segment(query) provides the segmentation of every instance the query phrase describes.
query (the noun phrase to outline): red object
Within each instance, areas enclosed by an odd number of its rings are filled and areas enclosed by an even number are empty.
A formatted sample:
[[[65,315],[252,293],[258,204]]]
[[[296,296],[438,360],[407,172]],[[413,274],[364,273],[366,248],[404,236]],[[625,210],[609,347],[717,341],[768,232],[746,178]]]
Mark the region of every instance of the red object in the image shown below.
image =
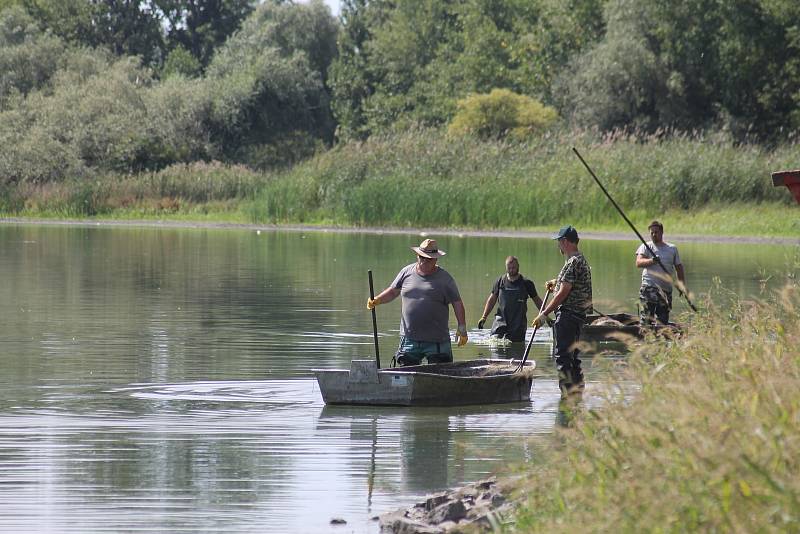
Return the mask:
[[[800,170],[792,170],[790,171],[780,171],[772,173],[773,185],[777,187],[784,185],[788,188],[793,195],[796,201],[800,204]]]

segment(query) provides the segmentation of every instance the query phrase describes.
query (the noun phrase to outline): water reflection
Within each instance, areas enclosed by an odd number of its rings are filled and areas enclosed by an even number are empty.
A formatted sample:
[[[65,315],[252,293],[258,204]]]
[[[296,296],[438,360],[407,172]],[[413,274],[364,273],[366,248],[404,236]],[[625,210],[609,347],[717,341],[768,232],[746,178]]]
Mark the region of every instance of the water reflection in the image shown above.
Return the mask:
[[[372,516],[413,502],[430,492],[477,479],[520,462],[533,460],[556,426],[567,421],[555,379],[548,327],[538,331],[530,356],[538,365],[530,403],[438,409],[324,407],[309,368],[348,368],[350,360],[373,356],[371,316],[364,307],[368,267],[374,271],[376,286],[384,287],[410,258],[408,246],[419,242],[419,236],[245,231],[241,230],[76,227],[1,225],[0,234],[0,301],[4,304],[0,332],[0,532],[97,532],[142,530],[208,532],[329,532],[332,517],[344,517],[346,532],[376,532]],[[479,313],[500,261],[510,254],[518,256],[528,274],[538,282],[559,271],[561,260],[549,240],[449,237],[438,241],[449,252],[444,265],[457,279],[470,318]],[[782,247],[680,245],[692,290],[706,292],[714,275],[739,295],[757,295],[778,282],[786,251]],[[640,277],[632,262],[635,243],[586,241],[581,244],[594,269],[595,296],[605,312],[634,310]],[[599,386],[623,359],[618,348],[606,346],[586,365],[587,387],[579,409],[598,407],[607,394],[626,396],[636,387],[619,383],[620,392],[603,392]],[[468,346],[454,350],[457,361],[482,357],[519,358],[526,345],[492,346],[480,343],[482,333],[473,329]],[[378,320],[381,355],[394,355],[398,340],[399,306],[380,306]]]

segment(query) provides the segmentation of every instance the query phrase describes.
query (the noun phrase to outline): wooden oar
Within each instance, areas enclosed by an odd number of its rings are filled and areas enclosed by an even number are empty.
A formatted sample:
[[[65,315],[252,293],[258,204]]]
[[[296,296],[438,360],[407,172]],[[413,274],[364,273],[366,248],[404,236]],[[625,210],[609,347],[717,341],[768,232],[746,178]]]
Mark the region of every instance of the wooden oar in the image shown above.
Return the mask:
[[[529,341],[526,347],[523,358],[518,367],[514,370],[517,372],[522,370],[525,364],[532,346],[533,341],[538,330],[539,326],[537,325],[534,329]],[[541,308],[539,310],[540,315],[545,307],[551,292],[551,290],[547,289],[545,296],[542,302]]]
[[[373,331],[375,351],[375,356],[377,368],[379,369],[381,368],[379,352],[378,333],[377,327],[376,312],[374,306],[371,311],[372,315]],[[368,270],[369,287],[370,295],[370,299],[375,299],[374,292],[373,279],[371,270]]]
[[[631,228],[665,273],[672,275],[665,267],[658,256],[648,244],[633,224],[627,217],[605,188],[601,183],[593,171],[582,157],[575,147],[571,148],[597,184],[622,217]],[[686,293],[681,290],[676,282],[675,286],[679,294],[684,297],[688,305],[694,312],[698,311]]]

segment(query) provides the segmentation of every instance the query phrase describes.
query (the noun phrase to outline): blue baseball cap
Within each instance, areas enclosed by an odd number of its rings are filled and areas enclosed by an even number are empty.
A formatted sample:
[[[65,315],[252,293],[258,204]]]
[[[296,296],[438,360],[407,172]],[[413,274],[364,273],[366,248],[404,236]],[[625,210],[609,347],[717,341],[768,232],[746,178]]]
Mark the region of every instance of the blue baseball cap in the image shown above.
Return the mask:
[[[565,226],[561,227],[556,235],[552,237],[553,240],[557,240],[565,238],[571,242],[577,242],[578,238],[578,234],[576,229],[570,225]]]

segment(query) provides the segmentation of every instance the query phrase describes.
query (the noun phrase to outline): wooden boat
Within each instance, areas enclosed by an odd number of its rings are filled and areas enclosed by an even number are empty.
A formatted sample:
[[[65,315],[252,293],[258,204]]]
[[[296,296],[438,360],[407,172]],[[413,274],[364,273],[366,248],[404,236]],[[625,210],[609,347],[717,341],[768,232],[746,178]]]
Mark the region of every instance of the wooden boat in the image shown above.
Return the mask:
[[[529,360],[521,371],[514,372],[520,360],[501,360],[480,359],[459,362],[378,369],[374,360],[352,360],[350,369],[318,369],[314,370],[325,404],[423,406],[448,406],[504,403],[529,401],[535,363]]]
[[[616,314],[602,315],[598,314],[588,315],[585,323],[581,330],[580,339],[587,342],[610,341],[620,341],[624,342],[633,339],[643,339],[648,332],[666,338],[678,336],[684,331],[682,326],[672,322],[666,325],[640,326],[639,317],[631,314],[623,313]]]

